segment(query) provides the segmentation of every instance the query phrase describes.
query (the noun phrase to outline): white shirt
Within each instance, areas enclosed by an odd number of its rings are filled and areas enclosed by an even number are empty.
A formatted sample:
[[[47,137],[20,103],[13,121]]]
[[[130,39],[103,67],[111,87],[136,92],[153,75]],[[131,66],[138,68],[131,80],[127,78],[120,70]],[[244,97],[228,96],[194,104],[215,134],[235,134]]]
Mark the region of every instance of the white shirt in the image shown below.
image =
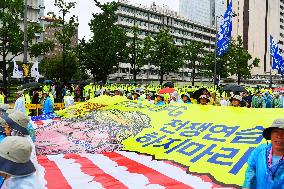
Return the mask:
[[[27,176],[17,177],[13,176],[9,178],[6,180],[5,181],[1,189],[42,189],[44,188],[39,181],[35,173],[32,174]]]
[[[26,114],[25,103],[24,98],[22,97],[20,97],[16,100],[14,110],[17,110]]]
[[[30,143],[32,147],[32,150],[30,159],[34,165],[36,169],[37,171],[38,169],[38,163],[37,159],[35,146],[34,142],[33,142],[31,137],[28,135],[25,136],[25,137]]]
[[[222,106],[229,106],[229,104],[230,102],[224,99],[220,100],[221,107]]]
[[[66,96],[64,100],[65,108],[69,108],[67,107],[72,106],[74,105],[74,98],[71,96]]]

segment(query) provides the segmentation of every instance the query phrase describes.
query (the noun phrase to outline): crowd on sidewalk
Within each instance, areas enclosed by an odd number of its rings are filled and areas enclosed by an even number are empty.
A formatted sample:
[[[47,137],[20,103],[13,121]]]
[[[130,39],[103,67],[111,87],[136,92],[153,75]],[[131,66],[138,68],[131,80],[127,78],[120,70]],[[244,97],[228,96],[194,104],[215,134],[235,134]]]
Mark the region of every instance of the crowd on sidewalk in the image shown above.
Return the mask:
[[[222,106],[228,106],[252,108],[284,108],[284,91],[274,91],[273,89],[255,88],[248,88],[248,90],[243,92],[237,91],[223,91],[219,87],[217,91],[212,87],[193,87],[185,86],[178,88],[179,87],[174,88],[171,84],[162,86],[146,85],[148,86],[124,85],[95,85],[91,83],[87,85],[73,84],[56,86],[57,84],[45,85],[41,88],[29,89],[18,91],[16,95],[15,109],[25,113],[28,115],[37,115],[35,110],[30,111],[24,107],[27,104],[41,104],[42,108],[40,114],[48,115],[54,113],[54,103],[63,103],[65,108],[74,105],[75,102],[84,102],[102,95],[115,96],[122,96],[127,100],[142,101],[146,101],[152,104],[159,106],[170,104],[179,103],[207,105]],[[2,103],[0,97],[0,105]]]

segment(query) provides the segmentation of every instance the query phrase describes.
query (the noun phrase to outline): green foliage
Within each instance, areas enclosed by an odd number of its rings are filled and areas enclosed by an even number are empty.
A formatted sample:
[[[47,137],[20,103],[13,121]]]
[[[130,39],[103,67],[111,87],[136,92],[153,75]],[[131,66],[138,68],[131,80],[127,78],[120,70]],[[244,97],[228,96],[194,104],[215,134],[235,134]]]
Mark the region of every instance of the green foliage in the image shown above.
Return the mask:
[[[83,68],[90,70],[93,77],[95,81],[102,81],[105,83],[108,75],[112,73],[118,66],[118,63],[126,59],[126,46],[128,39],[124,31],[115,24],[117,20],[116,12],[118,8],[117,2],[113,2],[104,4],[100,4],[99,2],[95,1],[97,6],[103,11],[100,13],[93,14],[93,17],[89,25],[93,35],[89,42],[82,40],[78,48],[78,57]]]
[[[62,63],[63,59],[62,55],[60,55],[50,59],[45,59],[39,64],[41,72],[47,80],[48,79],[55,80],[59,80],[64,77],[67,81],[73,79],[78,79],[73,77],[78,71],[80,71],[75,55],[69,54],[66,56],[66,60],[67,66],[66,64],[64,68]]]
[[[214,77],[215,63],[215,56],[214,52],[208,52],[204,54],[204,59],[201,65],[201,73],[210,78],[212,78]],[[216,74],[217,78],[219,76],[222,78],[226,78],[229,76],[228,67],[228,54],[224,55],[226,56],[218,57],[216,59]]]
[[[71,68],[73,69],[77,68],[77,61],[74,55],[75,54],[76,54],[77,47],[74,46],[73,42],[74,38],[77,34],[78,22],[78,18],[74,15],[73,15],[68,19],[66,18],[68,14],[69,14],[71,9],[75,8],[76,4],[76,2],[66,2],[63,0],[57,0],[55,4],[56,7],[59,8],[60,15],[56,15],[53,13],[48,13],[48,15],[52,17],[55,21],[50,25],[47,27],[61,28],[55,32],[55,40],[51,42],[58,42],[62,48],[63,52],[62,51],[62,55],[58,55],[58,57],[53,59],[52,60],[50,64],[55,67],[61,68],[60,69],[60,74],[58,71],[55,73],[59,74],[54,78],[58,78],[61,80],[66,81],[73,77],[68,73],[76,73],[76,71],[72,72],[73,71],[67,71]],[[57,65],[59,60],[61,61],[61,65]],[[45,60],[48,62],[51,60]],[[51,68],[51,70],[53,69],[55,68]],[[60,57],[62,58],[57,58]]]
[[[258,66],[260,61],[258,58],[256,58],[252,60],[252,57],[248,52],[243,46],[243,44],[241,36],[238,36],[237,40],[231,39],[229,50],[224,56],[216,58],[216,77],[220,76],[222,78],[227,78],[228,76],[232,76],[236,75],[238,78],[239,85],[242,78],[246,79],[251,77],[251,69]],[[214,52],[210,52],[205,54],[204,60],[202,63],[202,72],[207,76],[212,77],[214,76],[215,60],[215,56]]]
[[[137,37],[140,31],[139,27],[135,25],[131,28],[131,32],[133,35],[133,37],[129,40],[128,44],[131,44],[128,46],[130,47],[125,49],[125,53],[126,53],[124,57],[126,62],[130,62],[133,72],[133,80],[135,84],[136,82],[137,69],[138,69],[144,65],[145,63],[143,59],[140,57],[143,57],[143,50],[142,52],[143,41]]]
[[[204,48],[204,44],[200,42],[196,41],[191,41],[191,42],[186,44],[183,48],[183,54],[184,60],[190,62],[188,65],[189,68],[192,69],[191,78],[192,82],[192,86],[194,86],[194,81],[196,77],[196,70],[200,71],[201,63],[203,61],[204,57],[204,52],[205,54]]]
[[[160,32],[154,38],[148,37],[147,36],[144,40],[143,56],[145,59],[159,68],[160,84],[164,83],[163,82],[163,78],[164,74],[167,74],[171,72],[178,72],[178,69],[182,67],[183,65],[183,57],[182,50],[174,45],[174,41],[172,36],[170,34],[168,29],[164,29],[166,30],[160,30]]]
[[[243,46],[243,42],[241,36],[238,36],[237,40],[232,39],[231,42],[229,49],[228,56],[228,72],[232,75],[237,75],[238,79],[238,84],[240,84],[240,80],[243,78],[245,79],[251,77],[251,69],[258,66],[260,61],[258,58],[256,58],[252,60],[252,57],[248,52]]]

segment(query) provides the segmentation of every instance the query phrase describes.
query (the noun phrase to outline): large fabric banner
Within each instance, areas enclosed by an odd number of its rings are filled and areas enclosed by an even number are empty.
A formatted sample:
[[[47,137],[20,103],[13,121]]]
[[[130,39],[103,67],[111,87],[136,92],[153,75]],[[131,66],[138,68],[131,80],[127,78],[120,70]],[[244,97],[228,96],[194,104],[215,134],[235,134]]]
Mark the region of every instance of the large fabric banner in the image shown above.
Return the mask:
[[[39,179],[44,186],[41,187],[44,189],[125,189],[193,189],[218,189],[223,188],[222,186],[213,182],[209,177],[196,175],[187,173],[185,169],[176,164],[165,161],[158,161],[154,160],[149,156],[141,155],[131,152],[120,151],[118,152],[112,152],[97,154],[68,154],[41,156],[38,157],[39,165],[39,169],[38,173]]]
[[[79,152],[98,153],[120,150],[128,151],[151,156],[156,160],[165,160],[177,163],[187,169],[190,174],[197,175],[206,175],[221,186],[226,187],[238,188],[242,185],[246,168],[246,162],[251,152],[261,143],[266,143],[262,136],[262,132],[264,128],[269,126],[277,118],[283,118],[284,114],[284,109],[254,109],[227,107],[192,105],[177,104],[166,106],[155,106],[145,102],[138,102],[112,98],[102,97],[104,99],[103,104],[100,98],[84,104],[77,105],[57,113],[62,116],[62,120],[40,128],[38,131],[39,140],[37,146],[39,147],[38,151],[43,155],[49,154],[51,152],[67,154]],[[74,117],[74,111],[78,117]],[[72,116],[69,112],[73,112]]]
[[[176,105],[164,107],[149,107],[147,108],[139,103],[131,102],[123,102],[111,107],[117,109],[138,109],[150,117],[152,127],[145,129],[135,137],[131,137],[123,142],[125,150],[140,152],[140,153],[152,155],[157,159],[173,161],[189,167],[189,172],[201,174],[211,174],[216,180],[225,184],[241,186],[244,179],[244,175],[246,168],[246,162],[251,152],[261,143],[266,143],[262,136],[262,130],[270,125],[277,118],[283,118],[284,114],[284,109],[254,109],[227,107],[206,106],[194,105]]]

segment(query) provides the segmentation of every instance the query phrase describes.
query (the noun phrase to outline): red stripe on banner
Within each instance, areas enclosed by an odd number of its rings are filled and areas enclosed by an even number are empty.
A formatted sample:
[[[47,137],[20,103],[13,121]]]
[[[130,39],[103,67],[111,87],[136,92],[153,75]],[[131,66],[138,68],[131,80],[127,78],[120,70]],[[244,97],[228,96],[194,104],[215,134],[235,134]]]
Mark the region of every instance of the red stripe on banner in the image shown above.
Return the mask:
[[[128,189],[128,187],[126,186],[118,180],[110,175],[106,173],[96,165],[90,160],[89,159],[85,157],[81,157],[80,155],[72,154],[68,154],[64,155],[65,160],[66,159],[74,159],[76,163],[80,164],[82,172],[86,174],[94,177],[93,181],[101,183],[104,188],[111,189]]]
[[[61,171],[58,167],[54,161],[50,161],[46,156],[39,156],[38,159],[39,164],[45,168],[45,179],[47,182],[46,187],[49,189],[72,189],[68,182],[63,175]]]
[[[33,122],[37,125],[43,125],[44,124],[43,121],[35,121]]]
[[[141,174],[148,178],[149,182],[152,184],[158,184],[168,189],[193,189],[193,188],[187,185],[162,174],[159,172],[153,169],[139,163],[121,155],[117,153],[106,153],[102,154],[114,161],[120,166],[122,166],[127,167],[128,171],[132,173],[136,173]]]

